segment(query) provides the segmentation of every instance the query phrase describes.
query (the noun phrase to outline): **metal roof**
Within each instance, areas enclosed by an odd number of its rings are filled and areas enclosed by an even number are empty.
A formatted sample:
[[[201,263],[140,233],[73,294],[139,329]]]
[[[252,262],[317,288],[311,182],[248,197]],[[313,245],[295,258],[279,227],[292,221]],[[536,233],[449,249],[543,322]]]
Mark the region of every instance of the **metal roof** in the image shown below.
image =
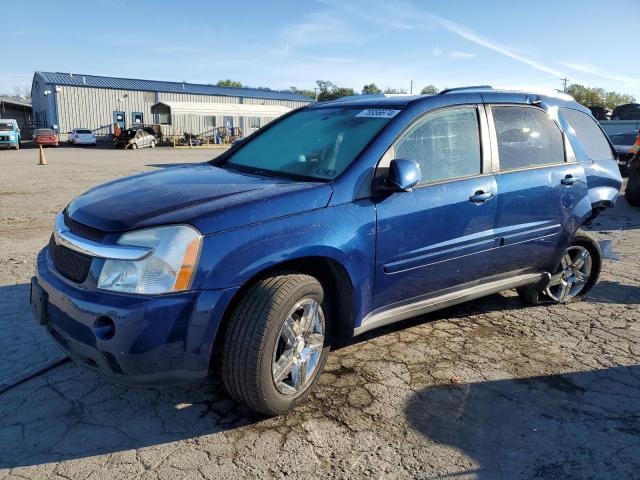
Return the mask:
[[[280,105],[263,105],[228,103],[196,102],[184,102],[162,101],[154,104],[151,108],[151,113],[164,113],[161,107],[167,107],[172,115],[180,114],[201,115],[199,116],[216,115],[260,116],[269,117],[277,117],[291,111],[291,108]]]
[[[216,95],[281,100],[300,101],[311,102],[312,100],[300,94],[292,92],[250,88],[219,87],[214,85],[148,80],[98,76],[72,73],[49,72],[35,72],[35,76],[40,76],[46,83],[65,86],[75,86],[126,90],[208,95]]]
[[[12,104],[14,105],[31,108],[31,100],[26,98],[12,97],[8,97],[0,96],[0,103]]]

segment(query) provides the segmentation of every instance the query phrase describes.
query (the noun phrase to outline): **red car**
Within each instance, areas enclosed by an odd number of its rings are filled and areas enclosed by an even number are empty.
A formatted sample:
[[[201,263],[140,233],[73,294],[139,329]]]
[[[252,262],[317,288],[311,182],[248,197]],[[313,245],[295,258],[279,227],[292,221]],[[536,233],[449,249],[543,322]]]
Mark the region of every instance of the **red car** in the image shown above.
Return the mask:
[[[35,146],[59,146],[59,139],[57,134],[51,129],[36,129],[33,134],[33,141]]]

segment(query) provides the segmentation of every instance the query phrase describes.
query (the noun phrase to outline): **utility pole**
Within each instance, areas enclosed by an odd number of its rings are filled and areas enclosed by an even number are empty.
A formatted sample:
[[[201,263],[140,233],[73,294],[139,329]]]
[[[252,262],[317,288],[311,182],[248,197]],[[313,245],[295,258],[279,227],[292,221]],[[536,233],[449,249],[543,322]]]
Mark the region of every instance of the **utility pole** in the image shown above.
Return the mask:
[[[411,80],[410,85],[410,94],[413,94],[413,80]]]
[[[561,81],[562,82],[564,86],[563,90],[566,94],[567,90],[567,84],[569,80],[569,79],[565,77],[566,78],[562,78]]]

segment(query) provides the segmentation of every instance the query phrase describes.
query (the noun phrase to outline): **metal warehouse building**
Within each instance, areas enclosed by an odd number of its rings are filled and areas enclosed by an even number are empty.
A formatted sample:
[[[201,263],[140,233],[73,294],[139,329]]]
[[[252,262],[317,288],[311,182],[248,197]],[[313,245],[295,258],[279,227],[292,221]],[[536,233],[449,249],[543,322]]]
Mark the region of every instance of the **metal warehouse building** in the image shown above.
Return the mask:
[[[275,118],[293,109],[309,104],[312,100],[295,93],[261,89],[220,87],[211,85],[119,78],[67,73],[35,72],[31,90],[34,120],[38,127],[53,127],[63,134],[75,128],[89,128],[100,134],[110,134],[116,122],[124,129],[141,124],[161,124],[164,135],[180,135],[186,132],[198,134],[223,126],[228,128],[240,127],[244,135],[248,135]]]

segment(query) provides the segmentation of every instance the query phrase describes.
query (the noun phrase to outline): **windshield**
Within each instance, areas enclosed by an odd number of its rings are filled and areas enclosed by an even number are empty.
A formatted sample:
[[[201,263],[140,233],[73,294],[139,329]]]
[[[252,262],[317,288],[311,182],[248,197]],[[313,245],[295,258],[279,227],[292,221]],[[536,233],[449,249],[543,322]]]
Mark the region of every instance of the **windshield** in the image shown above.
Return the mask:
[[[628,133],[624,133],[611,135],[610,138],[611,142],[615,145],[633,145],[638,135],[634,132],[630,132]]]
[[[341,174],[353,161],[374,137],[400,110],[351,108],[347,107],[331,107],[329,108],[314,108],[293,113],[251,139],[226,159],[224,166],[250,172],[324,180],[330,180]]]
[[[14,128],[12,123],[0,123],[0,131],[13,131]]]
[[[34,131],[34,135],[55,135],[54,131],[50,129],[38,129]]]
[[[75,131],[77,132],[75,133],[80,134],[91,134],[92,132],[91,130],[85,129],[79,129]]]

